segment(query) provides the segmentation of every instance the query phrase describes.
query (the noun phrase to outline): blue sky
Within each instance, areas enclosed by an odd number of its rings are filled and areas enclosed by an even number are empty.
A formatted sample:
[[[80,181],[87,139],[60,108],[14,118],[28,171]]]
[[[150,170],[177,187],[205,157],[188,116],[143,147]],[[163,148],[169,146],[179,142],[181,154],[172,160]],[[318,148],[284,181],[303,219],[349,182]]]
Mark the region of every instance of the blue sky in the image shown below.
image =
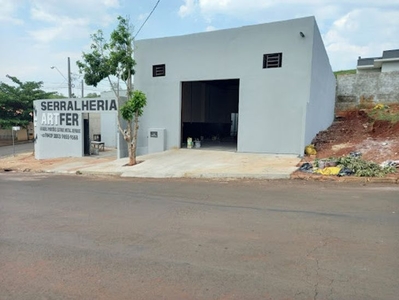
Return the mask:
[[[136,39],[143,39],[187,34],[270,22],[308,16],[315,16],[322,35],[333,70],[356,68],[357,57],[380,56],[383,50],[399,48],[399,0],[385,0],[381,1],[357,0],[236,0],[161,0],[154,13],[138,35]],[[67,77],[67,57],[71,57],[71,71],[74,75],[74,93],[80,95],[80,79],[75,61],[80,59],[82,51],[89,51],[90,35],[101,28],[107,35],[115,28],[117,15],[129,16],[133,25],[138,29],[158,0],[0,0],[0,34],[2,42],[0,48],[0,81],[8,83],[7,74],[17,77],[23,81],[43,81],[45,90],[55,90],[67,95],[67,83],[63,76]],[[86,92],[97,92],[110,89],[105,81],[96,90],[92,87],[85,87]]]

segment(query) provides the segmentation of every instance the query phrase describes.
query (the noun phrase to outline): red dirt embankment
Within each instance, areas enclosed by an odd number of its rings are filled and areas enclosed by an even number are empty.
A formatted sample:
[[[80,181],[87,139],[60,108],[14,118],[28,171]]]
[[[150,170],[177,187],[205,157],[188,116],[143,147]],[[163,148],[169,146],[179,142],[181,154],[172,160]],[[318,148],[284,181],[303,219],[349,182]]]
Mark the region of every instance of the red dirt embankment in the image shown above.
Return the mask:
[[[330,127],[326,130],[318,133],[312,142],[317,150],[317,158],[324,158],[341,156],[346,155],[353,151],[362,153],[362,159],[369,160],[378,163],[388,160],[399,160],[399,122],[393,123],[389,121],[375,119],[368,114],[373,109],[357,109],[336,113],[336,119]],[[385,109],[384,113],[389,114],[399,114],[399,105],[390,105],[389,109]]]

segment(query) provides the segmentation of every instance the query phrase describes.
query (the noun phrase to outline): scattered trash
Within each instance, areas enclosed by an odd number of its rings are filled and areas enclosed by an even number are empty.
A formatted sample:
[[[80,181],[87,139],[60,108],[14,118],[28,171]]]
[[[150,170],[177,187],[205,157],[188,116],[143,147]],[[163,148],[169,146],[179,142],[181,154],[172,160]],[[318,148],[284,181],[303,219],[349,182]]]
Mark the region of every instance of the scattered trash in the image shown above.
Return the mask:
[[[397,168],[399,168],[399,160],[388,160],[379,165],[372,161],[367,161],[361,158],[362,154],[359,152],[352,152],[348,155],[339,157],[331,157],[327,159],[318,159],[316,158],[313,164],[308,162],[302,164],[299,169],[301,172],[314,173],[327,176],[331,176],[336,175],[340,177],[345,176],[370,177],[382,177],[388,174],[397,172]]]
[[[312,155],[316,155],[317,153],[317,152],[314,145],[312,144],[308,145],[305,148],[305,154],[309,156]]]
[[[340,167],[324,167],[326,168],[316,170],[318,171],[315,172],[322,175],[332,176],[330,175],[338,175],[340,173],[341,169]]]
[[[337,161],[335,160],[318,160],[317,163],[317,167],[320,169],[324,169],[326,167],[333,167],[337,166]]]
[[[362,153],[358,152],[350,152],[349,156],[354,158],[358,158],[362,156]]]
[[[388,161],[385,161],[379,165],[383,168],[390,167],[398,168],[399,166],[399,160],[394,161],[390,160],[386,160]]]
[[[325,162],[326,161],[320,160],[319,160],[317,164],[317,167],[320,169],[324,169],[326,167]]]
[[[376,105],[375,105],[373,109],[375,110],[384,109],[389,109],[389,106],[385,105],[381,103],[380,103]]]
[[[354,174],[354,171],[348,168],[342,168],[338,174],[339,177],[346,176],[350,176]]]
[[[313,173],[313,165],[309,163],[304,163],[304,165],[303,163],[299,169],[300,171],[309,173]]]
[[[329,167],[333,167],[337,166],[337,161],[333,160],[330,160],[326,162],[326,166]]]

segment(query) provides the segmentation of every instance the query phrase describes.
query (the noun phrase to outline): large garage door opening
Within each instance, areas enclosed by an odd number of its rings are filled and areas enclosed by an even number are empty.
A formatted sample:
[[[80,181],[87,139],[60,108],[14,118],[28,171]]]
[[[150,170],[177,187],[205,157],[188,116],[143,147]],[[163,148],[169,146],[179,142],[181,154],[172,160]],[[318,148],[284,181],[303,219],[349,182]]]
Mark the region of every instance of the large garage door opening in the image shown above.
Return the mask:
[[[181,147],[187,147],[188,140],[192,140],[193,147],[210,148],[214,150],[219,150],[236,151],[237,147],[238,114],[239,92],[239,79],[230,79],[228,80],[196,81],[182,82],[182,136]]]

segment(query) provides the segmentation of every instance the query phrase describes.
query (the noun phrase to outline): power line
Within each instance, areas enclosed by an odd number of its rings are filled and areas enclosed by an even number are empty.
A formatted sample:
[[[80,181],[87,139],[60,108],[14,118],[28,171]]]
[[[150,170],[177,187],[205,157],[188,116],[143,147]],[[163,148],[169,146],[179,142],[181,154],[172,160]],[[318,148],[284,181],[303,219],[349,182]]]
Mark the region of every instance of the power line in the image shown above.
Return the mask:
[[[158,0],[152,10],[143,23],[137,32],[134,36],[135,39],[136,37],[139,33],[148,20],[151,16],[153,12],[154,12],[160,1],[161,0]]]

